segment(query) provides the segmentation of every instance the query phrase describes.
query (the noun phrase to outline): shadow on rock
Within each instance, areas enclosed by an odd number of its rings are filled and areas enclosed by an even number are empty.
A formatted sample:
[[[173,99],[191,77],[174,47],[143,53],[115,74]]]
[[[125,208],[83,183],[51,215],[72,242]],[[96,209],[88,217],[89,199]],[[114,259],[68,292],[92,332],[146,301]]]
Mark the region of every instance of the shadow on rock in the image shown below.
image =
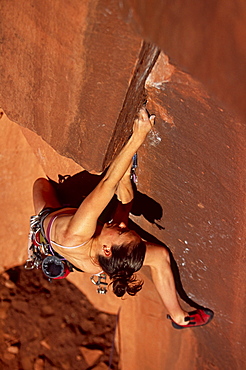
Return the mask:
[[[78,208],[85,198],[98,184],[105,175],[107,171],[107,169],[100,175],[92,174],[85,170],[78,173],[72,176],[66,176],[58,175],[58,182],[49,179],[56,191],[59,201],[62,206],[68,206]],[[156,222],[162,218],[163,212],[161,205],[149,196],[138,191],[135,184],[133,182],[134,195],[134,199],[131,212],[134,215],[138,216],[142,215],[151,223],[156,225],[160,229],[165,229]],[[117,200],[115,195],[100,217],[100,221],[105,222],[109,221],[115,209]]]
[[[77,208],[78,208],[85,198],[98,184],[105,175],[107,171],[107,168],[101,175],[92,174],[85,170],[78,173],[72,176],[66,176],[58,175],[58,182],[49,179],[56,191],[59,201],[63,207],[67,206]],[[152,198],[138,191],[135,184],[133,182],[134,198],[131,213],[136,216],[143,216],[146,220],[155,225],[160,229],[165,229],[156,222],[162,218],[163,212],[161,205]],[[172,269],[175,281],[177,291],[181,299],[187,303],[192,307],[197,308],[204,308],[199,305],[188,297],[182,285],[179,270],[177,264],[169,248],[165,244],[149,233],[144,230],[130,219],[129,220],[129,228],[136,231],[144,240],[161,245],[168,249],[170,256]],[[115,195],[99,217],[99,221],[103,223],[107,222],[111,220],[117,205],[117,198]]]

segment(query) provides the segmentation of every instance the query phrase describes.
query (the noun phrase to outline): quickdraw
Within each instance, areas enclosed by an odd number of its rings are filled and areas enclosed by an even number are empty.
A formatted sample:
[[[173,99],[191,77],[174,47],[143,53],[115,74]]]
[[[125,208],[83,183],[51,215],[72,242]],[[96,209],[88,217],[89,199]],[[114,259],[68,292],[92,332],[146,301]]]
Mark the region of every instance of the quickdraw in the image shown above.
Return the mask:
[[[93,284],[98,286],[97,290],[98,294],[106,294],[107,292],[107,288],[105,287],[109,284],[106,281],[106,274],[104,273],[100,273],[98,274],[92,275],[90,279]],[[98,278],[97,279],[97,280],[94,279]]]
[[[130,176],[131,179],[137,186],[138,182],[138,178],[136,174],[136,170],[138,166],[138,158],[137,153],[135,153],[132,159],[131,175]]]

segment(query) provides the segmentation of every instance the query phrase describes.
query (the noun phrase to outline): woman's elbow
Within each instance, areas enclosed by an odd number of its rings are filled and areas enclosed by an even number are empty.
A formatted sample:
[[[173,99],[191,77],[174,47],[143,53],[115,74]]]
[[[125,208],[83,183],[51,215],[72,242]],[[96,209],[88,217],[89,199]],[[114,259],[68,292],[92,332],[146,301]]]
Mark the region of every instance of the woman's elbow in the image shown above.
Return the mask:
[[[101,181],[99,185],[101,186],[102,190],[106,190],[105,189],[115,192],[117,188],[118,183],[114,181],[111,177],[107,177],[107,174]]]

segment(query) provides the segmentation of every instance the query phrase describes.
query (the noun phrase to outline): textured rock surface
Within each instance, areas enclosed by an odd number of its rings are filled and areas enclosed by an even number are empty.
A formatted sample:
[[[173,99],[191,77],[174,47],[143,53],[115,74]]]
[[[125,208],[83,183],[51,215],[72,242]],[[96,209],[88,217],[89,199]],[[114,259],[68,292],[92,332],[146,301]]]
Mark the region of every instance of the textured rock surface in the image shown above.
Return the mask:
[[[170,247],[179,266],[184,288],[191,299],[215,310],[215,319],[209,326],[195,330],[176,332],[165,318],[165,309],[145,269],[145,287],[137,297],[118,300],[111,295],[105,297],[97,296],[86,275],[72,274],[70,280],[84,292],[98,308],[114,313],[121,307],[118,342],[123,370],[181,369],[243,369],[245,362],[245,333],[243,316],[245,301],[245,197],[245,125],[227,112],[226,106],[232,107],[241,117],[245,117],[244,94],[244,21],[245,11],[242,2],[217,1],[211,8],[203,2],[183,9],[183,2],[176,0],[167,6],[167,2],[129,1],[112,2],[103,1],[78,3],[50,2],[46,7],[28,2],[20,8],[19,2],[3,2],[3,15],[4,55],[1,104],[12,119],[38,133],[58,151],[90,169],[98,170],[110,161],[129,134],[130,122],[144,96],[142,73],[137,76],[141,64],[139,56],[147,52],[147,66],[151,66],[159,51],[147,43],[142,43],[140,35],[155,42],[175,61],[176,67],[168,63],[168,58],[162,53],[146,84],[149,111],[157,116],[155,129],[139,152],[139,190],[155,199],[163,208],[162,231],[142,217],[133,217],[138,224]],[[3,209],[14,209],[15,213],[2,212],[3,226],[1,244],[3,269],[23,262],[25,254],[27,219],[32,212],[30,190],[33,179],[45,173],[54,178],[58,172],[75,173],[79,167],[53,151],[35,134],[8,123],[1,126],[1,138],[5,161],[2,162],[4,205]],[[205,91],[202,85],[180,70],[184,67],[203,82],[223,103],[218,103]],[[15,222],[22,235],[6,234],[15,216]],[[122,132],[125,117],[129,117],[128,124]],[[5,253],[7,241],[11,246],[11,252]],[[134,99],[139,84],[141,93]],[[14,181],[13,188],[9,186],[9,177]],[[39,16],[45,10],[47,17]],[[14,55],[16,62],[11,64]]]
[[[35,178],[45,175],[41,167],[31,148],[23,135],[20,127],[7,119],[4,114],[0,120],[0,140],[1,142],[0,147],[1,159],[0,163],[1,169],[1,175],[0,179],[1,185],[1,213],[0,217],[1,221],[0,235],[1,245],[1,256],[0,272],[11,266],[23,263],[26,256],[28,225],[28,220],[25,221],[28,211],[31,215],[33,213],[32,196],[32,190],[30,187],[30,182],[35,181]]]
[[[141,226],[156,236],[170,247],[179,266],[184,287],[189,296],[200,304],[213,308],[216,314],[213,324],[205,328],[194,332],[197,342],[197,359],[196,366],[211,368],[230,368],[232,364],[236,368],[241,369],[245,360],[244,348],[243,309],[245,302],[245,289],[242,283],[246,277],[244,266],[245,254],[244,248],[245,242],[245,182],[246,176],[244,162],[246,157],[245,136],[245,125],[229,115],[208,96],[201,85],[192,80],[189,76],[176,70],[162,84],[157,69],[157,78],[154,70],[148,84],[149,109],[157,115],[155,133],[146,146],[139,153],[144,165],[140,170],[139,179],[140,190],[152,196],[163,207],[163,217],[160,223],[166,230],[159,230],[142,219]]]
[[[88,169],[101,170],[103,160],[125,98],[126,93],[141,48],[142,40],[130,27],[121,20],[117,4],[114,0],[63,1],[39,2],[28,1],[23,4],[18,1],[9,2],[4,0],[1,4],[2,24],[2,40],[1,64],[3,67],[1,77],[1,105],[10,119],[23,125],[39,134],[60,153],[71,158]],[[91,151],[91,142],[94,147],[100,149]]]
[[[120,0],[119,2],[126,21],[131,24],[142,37],[158,45],[171,59],[173,63],[183,70],[187,71],[199,80],[204,83],[208,90],[226,106],[231,108],[245,120],[246,116],[245,97],[246,89],[245,85],[246,71],[245,67],[246,59],[246,52],[244,40],[246,35],[245,21],[246,17],[246,3],[240,0],[230,1],[231,0],[209,2],[205,0],[196,1],[192,0],[185,1],[179,0],[170,1],[166,0]]]
[[[84,370],[93,368],[101,363],[111,365],[112,370],[118,370],[118,361],[116,351],[112,356],[112,344],[114,336],[116,317],[97,310],[79,290],[65,279],[56,284],[51,283],[36,269],[27,271],[22,267],[16,267],[9,270],[0,276],[0,366],[1,370],[18,369],[32,370],[59,369]]]

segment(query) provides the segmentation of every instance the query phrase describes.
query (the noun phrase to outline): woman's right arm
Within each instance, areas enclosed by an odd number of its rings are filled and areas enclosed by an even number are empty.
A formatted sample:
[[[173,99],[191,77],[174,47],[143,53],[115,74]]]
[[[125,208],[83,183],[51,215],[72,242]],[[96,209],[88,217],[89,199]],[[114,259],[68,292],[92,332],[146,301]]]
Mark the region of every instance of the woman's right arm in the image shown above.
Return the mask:
[[[145,109],[141,109],[139,113],[138,119],[135,120],[133,129],[133,133],[129,140],[115,159],[110,166],[105,176],[96,187],[86,198],[78,209],[76,213],[69,223],[67,231],[68,234],[79,235],[83,234],[86,237],[91,237],[95,231],[98,217],[107,205],[115,193],[118,183],[124,175],[128,168],[135,153],[143,143],[148,133],[151,129],[154,123],[154,116],[149,118]]]

